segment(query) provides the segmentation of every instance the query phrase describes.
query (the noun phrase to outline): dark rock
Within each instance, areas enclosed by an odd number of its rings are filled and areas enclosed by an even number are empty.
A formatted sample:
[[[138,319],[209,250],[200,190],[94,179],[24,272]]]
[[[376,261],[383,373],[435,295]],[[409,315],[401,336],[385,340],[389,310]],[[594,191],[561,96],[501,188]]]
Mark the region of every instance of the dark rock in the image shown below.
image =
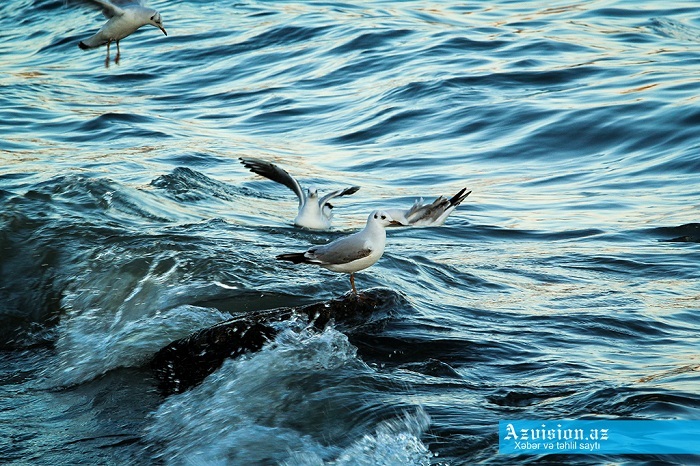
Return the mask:
[[[669,239],[662,239],[661,242],[687,242],[700,243],[700,223],[690,223],[675,227],[662,229],[662,233],[670,235],[675,237]]]
[[[298,307],[288,307],[250,312],[208,328],[202,329],[185,338],[173,342],[159,351],[151,361],[151,367],[158,382],[159,389],[165,394],[181,392],[201,383],[206,377],[220,367],[227,358],[235,358],[245,353],[259,351],[266,342],[274,338],[277,332],[271,323],[290,319],[294,315],[306,316],[316,328],[323,329],[329,322],[334,321],[339,329],[351,331],[359,327],[376,324],[377,313],[386,316],[389,309],[401,301],[401,296],[389,290],[376,289],[364,292],[357,296],[349,294],[337,299]]]

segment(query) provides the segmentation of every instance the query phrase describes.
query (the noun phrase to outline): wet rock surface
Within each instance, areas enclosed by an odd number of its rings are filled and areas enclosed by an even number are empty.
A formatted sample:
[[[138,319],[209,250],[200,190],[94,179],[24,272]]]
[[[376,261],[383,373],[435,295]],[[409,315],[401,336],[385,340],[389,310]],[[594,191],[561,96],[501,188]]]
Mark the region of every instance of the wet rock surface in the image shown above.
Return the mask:
[[[296,315],[306,317],[314,327],[322,329],[332,321],[340,330],[351,332],[366,325],[376,325],[378,321],[387,316],[390,309],[401,301],[401,296],[391,290],[375,289],[362,292],[358,295],[349,294],[337,299],[295,307],[284,307],[247,313],[211,327],[202,329],[161,349],[151,360],[151,367],[158,382],[158,386],[163,394],[170,394],[184,391],[200,383],[220,366],[228,358],[236,358],[243,354],[260,350],[265,343],[273,339],[277,333],[273,323],[290,319]]]

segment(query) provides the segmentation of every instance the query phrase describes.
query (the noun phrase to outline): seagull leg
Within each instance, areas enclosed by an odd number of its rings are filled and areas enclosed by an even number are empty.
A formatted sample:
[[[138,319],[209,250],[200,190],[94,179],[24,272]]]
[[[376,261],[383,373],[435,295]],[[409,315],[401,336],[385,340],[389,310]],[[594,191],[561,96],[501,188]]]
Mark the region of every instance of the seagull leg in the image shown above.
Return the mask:
[[[116,41],[117,49],[117,54],[115,60],[115,64],[118,64],[120,59],[120,55],[119,40]]]
[[[357,291],[355,285],[354,278],[354,274],[352,273],[350,273],[350,280],[353,294],[357,295]]]
[[[107,43],[107,53],[105,61],[105,67],[108,68],[109,66],[110,48],[111,41],[108,40]]]

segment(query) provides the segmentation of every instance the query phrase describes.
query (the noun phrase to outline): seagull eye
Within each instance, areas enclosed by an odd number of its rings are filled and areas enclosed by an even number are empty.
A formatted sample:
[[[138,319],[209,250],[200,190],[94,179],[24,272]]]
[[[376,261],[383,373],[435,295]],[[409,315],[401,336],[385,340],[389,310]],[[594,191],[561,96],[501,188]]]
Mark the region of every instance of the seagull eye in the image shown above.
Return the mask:
[[[377,219],[378,217],[378,215],[376,214],[374,214],[374,219]]]
[[[381,217],[382,220],[385,220],[386,218],[385,214],[384,216],[383,214]]]

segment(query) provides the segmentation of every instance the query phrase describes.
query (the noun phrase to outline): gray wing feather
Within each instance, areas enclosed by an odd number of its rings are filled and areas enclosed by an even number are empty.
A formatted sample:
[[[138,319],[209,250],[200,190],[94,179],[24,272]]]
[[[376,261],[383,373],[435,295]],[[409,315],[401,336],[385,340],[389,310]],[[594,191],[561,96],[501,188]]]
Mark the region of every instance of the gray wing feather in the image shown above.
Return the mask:
[[[442,196],[439,196],[433,203],[425,205],[419,202],[416,202],[405,215],[408,221],[412,224],[421,220],[431,218],[437,213],[439,215],[446,209],[449,204],[449,200]]]
[[[255,158],[241,157],[240,160],[243,165],[254,173],[286,186],[294,192],[299,199],[299,205],[301,206],[305,201],[305,197],[301,187],[297,181],[285,170],[271,163]]]
[[[311,249],[306,254],[309,259],[316,261],[321,264],[344,264],[369,256],[373,250],[365,244],[365,239],[351,236],[339,239],[326,245]]]
[[[449,199],[443,196],[438,197],[433,203],[425,205],[421,201],[417,201],[405,214],[406,219],[412,224],[422,221],[435,221],[440,220],[444,213],[450,212],[460,204],[472,191],[466,192],[466,188],[462,188],[456,195]]]
[[[120,2],[117,0],[112,1],[102,0],[90,0],[91,2],[100,6],[105,17],[110,18],[114,16],[118,16],[122,15],[125,11],[120,7],[125,5],[125,2]],[[132,1],[127,3],[133,3]]]
[[[322,197],[319,202],[322,209],[329,201],[333,198],[342,196],[351,195],[358,191],[361,187],[356,186],[345,188],[346,189],[334,191]]]
[[[121,6],[132,5],[136,4],[137,5],[144,6],[145,4],[145,0],[108,0],[112,3],[117,6]]]

